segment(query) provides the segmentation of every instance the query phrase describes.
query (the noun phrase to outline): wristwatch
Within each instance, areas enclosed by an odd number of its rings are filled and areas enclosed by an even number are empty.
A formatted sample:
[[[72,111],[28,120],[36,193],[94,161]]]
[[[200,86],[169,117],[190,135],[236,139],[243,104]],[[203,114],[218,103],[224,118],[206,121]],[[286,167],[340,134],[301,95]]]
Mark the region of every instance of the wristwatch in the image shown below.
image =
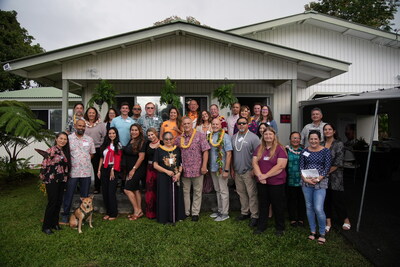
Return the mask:
[[[229,172],[229,170],[225,169],[224,172]]]

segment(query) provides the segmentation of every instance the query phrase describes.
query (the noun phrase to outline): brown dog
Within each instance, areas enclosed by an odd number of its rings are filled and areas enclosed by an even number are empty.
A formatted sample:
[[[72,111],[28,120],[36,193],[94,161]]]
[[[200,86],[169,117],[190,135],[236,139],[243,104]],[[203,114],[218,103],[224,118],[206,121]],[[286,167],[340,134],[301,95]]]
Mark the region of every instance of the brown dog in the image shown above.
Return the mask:
[[[92,223],[93,203],[93,195],[90,196],[86,198],[81,198],[81,202],[80,206],[76,209],[70,217],[69,224],[71,228],[78,228],[78,233],[82,233],[81,227],[84,220],[89,222],[90,229],[91,228],[93,228]]]

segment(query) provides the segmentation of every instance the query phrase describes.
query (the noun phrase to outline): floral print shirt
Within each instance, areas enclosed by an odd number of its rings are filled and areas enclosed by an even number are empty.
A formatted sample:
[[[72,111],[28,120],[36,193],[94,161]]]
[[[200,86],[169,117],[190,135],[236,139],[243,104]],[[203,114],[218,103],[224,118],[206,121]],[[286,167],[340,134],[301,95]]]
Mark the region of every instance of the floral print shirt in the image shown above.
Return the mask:
[[[93,140],[90,136],[84,135],[80,138],[78,138],[75,131],[75,133],[69,135],[69,139],[71,154],[71,178],[76,178],[91,177],[92,172],[91,155],[96,153],[96,152]]]
[[[39,177],[43,182],[43,183],[47,184],[55,182],[67,182],[69,174],[68,161],[62,150],[56,146],[54,146],[45,151],[48,153],[48,157],[44,159],[42,163]]]

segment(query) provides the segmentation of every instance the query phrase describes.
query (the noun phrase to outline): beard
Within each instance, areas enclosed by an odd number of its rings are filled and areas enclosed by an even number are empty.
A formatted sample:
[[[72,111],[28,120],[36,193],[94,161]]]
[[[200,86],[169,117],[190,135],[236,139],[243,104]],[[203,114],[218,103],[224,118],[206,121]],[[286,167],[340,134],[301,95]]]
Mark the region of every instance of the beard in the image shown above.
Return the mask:
[[[245,133],[245,129],[239,129],[239,132],[243,133],[244,131]]]
[[[80,130],[76,130],[76,133],[79,135],[84,135],[85,131],[86,130],[82,129]]]

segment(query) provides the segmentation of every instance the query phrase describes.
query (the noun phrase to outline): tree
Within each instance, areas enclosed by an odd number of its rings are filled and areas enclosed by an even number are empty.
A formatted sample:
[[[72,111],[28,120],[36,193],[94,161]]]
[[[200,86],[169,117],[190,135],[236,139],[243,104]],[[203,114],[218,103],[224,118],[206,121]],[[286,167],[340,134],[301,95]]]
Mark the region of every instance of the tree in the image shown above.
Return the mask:
[[[161,21],[158,21],[154,23],[154,26],[157,26],[170,23],[176,21],[185,21],[188,23],[194,24],[197,25],[201,25],[201,22],[199,21],[195,18],[191,16],[187,16],[186,19],[182,19],[181,17],[175,15],[170,17],[169,17]],[[203,26],[207,26],[205,25],[203,24]]]
[[[390,21],[394,19],[394,15],[397,11],[397,8],[400,3],[400,0],[319,0],[316,2],[311,2],[305,5],[305,10],[308,11],[312,10],[329,15],[376,28],[387,31],[393,30],[391,26],[394,24]]]
[[[177,85],[176,87],[176,82],[172,82],[168,76],[165,82],[165,83],[160,92],[160,105],[167,104],[167,105],[171,105],[177,108],[181,108],[182,106],[179,96],[176,95]]]
[[[44,49],[38,44],[33,45],[31,41],[35,40],[33,36],[29,35],[27,30],[21,26],[17,20],[17,11],[6,11],[0,10],[0,62],[4,63],[11,60],[35,54],[44,52]],[[2,66],[0,69],[0,92],[8,90],[18,90],[29,86],[28,82],[23,78],[11,73],[4,71]]]

